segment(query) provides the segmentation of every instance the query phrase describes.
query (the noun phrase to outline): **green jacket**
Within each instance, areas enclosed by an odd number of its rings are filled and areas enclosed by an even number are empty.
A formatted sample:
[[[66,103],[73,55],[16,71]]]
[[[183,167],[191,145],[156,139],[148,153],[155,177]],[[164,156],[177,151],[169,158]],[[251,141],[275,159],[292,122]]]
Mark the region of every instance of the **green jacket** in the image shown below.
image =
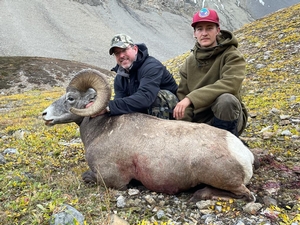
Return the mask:
[[[181,100],[187,96],[193,104],[186,109],[184,120],[191,121],[193,120],[193,115],[203,111],[209,107],[215,100],[219,96],[224,93],[230,93],[237,97],[241,101],[240,90],[242,86],[242,83],[245,77],[245,70],[246,62],[239,50],[237,49],[238,45],[238,41],[230,31],[221,30],[221,35],[218,36],[218,46],[206,49],[200,48],[200,44],[196,43],[191,53],[186,60],[180,70],[181,81],[179,85],[177,93],[179,100]],[[243,104],[242,104],[244,113],[248,114]]]

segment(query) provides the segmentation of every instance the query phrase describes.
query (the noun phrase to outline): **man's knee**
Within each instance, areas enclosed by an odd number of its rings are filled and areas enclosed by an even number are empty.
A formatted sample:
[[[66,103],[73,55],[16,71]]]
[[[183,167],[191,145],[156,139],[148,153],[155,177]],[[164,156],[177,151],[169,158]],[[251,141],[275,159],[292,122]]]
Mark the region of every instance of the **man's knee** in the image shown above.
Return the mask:
[[[178,99],[176,95],[171,92],[167,90],[160,90],[155,101],[148,111],[148,114],[164,119],[174,119],[173,116],[173,110],[178,102]]]
[[[228,106],[235,108],[241,109],[241,104],[239,100],[233,95],[231,94],[226,93],[221,95],[216,99],[216,104],[218,108],[224,109],[228,108]]]
[[[226,93],[227,94],[223,94],[218,97],[212,107],[212,109],[214,116],[222,120],[228,121],[237,120],[242,112],[242,107],[240,102],[234,95]]]

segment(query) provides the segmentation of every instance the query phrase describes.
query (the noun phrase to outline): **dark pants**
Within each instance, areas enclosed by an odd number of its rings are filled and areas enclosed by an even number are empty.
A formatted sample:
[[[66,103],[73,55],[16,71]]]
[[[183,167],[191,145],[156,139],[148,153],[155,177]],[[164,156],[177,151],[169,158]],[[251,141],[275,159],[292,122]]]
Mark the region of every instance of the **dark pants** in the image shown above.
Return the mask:
[[[242,106],[240,102],[234,95],[226,93],[219,96],[211,106],[204,108],[206,109],[199,110],[200,112],[194,115],[193,122],[206,123],[212,125],[213,125],[214,119],[213,121],[214,117],[215,117],[220,120],[225,121],[236,121],[237,119],[237,130],[239,134],[241,134],[245,127],[247,122],[247,117],[243,111]]]

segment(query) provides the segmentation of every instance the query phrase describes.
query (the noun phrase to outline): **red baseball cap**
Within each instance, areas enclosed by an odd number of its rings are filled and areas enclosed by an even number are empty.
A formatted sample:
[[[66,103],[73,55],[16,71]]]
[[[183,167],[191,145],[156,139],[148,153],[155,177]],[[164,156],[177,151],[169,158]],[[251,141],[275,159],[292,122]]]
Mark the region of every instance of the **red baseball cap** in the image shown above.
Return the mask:
[[[196,23],[201,22],[211,22],[216,23],[219,27],[219,18],[217,12],[215,10],[206,8],[202,8],[200,11],[194,14],[193,19],[191,26],[194,27],[196,26]]]

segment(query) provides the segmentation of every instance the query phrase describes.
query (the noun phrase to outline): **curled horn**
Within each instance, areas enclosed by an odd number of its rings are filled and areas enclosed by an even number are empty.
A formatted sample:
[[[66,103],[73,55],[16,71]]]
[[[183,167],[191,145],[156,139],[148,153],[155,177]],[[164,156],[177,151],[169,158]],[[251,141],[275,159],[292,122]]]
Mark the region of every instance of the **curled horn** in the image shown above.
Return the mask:
[[[70,81],[68,88],[72,87],[82,92],[86,92],[89,88],[93,88],[96,91],[97,95],[96,99],[93,104],[89,107],[88,108],[80,109],[72,107],[70,110],[73,113],[77,115],[85,117],[86,116],[91,116],[105,109],[106,105],[107,106],[111,96],[111,89],[109,84],[104,74],[103,74],[96,70],[90,69],[86,69],[77,73],[74,78]]]

